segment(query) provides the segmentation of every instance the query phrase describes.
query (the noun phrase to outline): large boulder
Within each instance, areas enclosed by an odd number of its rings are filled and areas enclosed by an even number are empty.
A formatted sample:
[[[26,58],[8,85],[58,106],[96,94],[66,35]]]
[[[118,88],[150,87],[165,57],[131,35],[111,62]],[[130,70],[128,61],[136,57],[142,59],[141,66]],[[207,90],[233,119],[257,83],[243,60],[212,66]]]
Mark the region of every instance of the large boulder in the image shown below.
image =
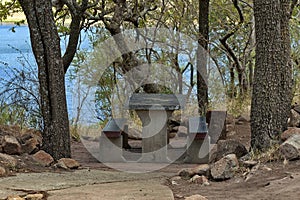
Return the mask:
[[[5,135],[3,139],[2,145],[3,151],[4,153],[12,155],[17,154],[21,154],[22,151],[21,146],[17,139],[15,139],[17,138],[11,135]]]
[[[8,167],[14,168],[16,167],[18,162],[17,161],[14,157],[7,154],[0,153],[0,164],[1,164]]]
[[[217,146],[216,150],[213,152],[210,158],[210,163],[216,162],[217,161],[223,157],[229,154],[234,154],[236,155],[238,159],[247,154],[248,154],[248,152],[245,146],[238,141],[236,140],[231,139],[229,140],[219,140]]]
[[[212,164],[211,169],[211,175],[214,180],[224,180],[229,179],[233,177],[235,172],[238,168],[239,167],[239,163],[237,158],[235,154],[229,154],[218,161]]]
[[[297,135],[294,135],[289,138],[283,143],[281,145],[279,148],[279,151],[280,153],[285,159],[290,160],[299,159],[300,157],[300,135],[296,134]]]
[[[49,154],[42,150],[39,151],[33,155],[33,159],[41,165],[47,167],[45,166],[50,166],[54,161],[53,157]]]

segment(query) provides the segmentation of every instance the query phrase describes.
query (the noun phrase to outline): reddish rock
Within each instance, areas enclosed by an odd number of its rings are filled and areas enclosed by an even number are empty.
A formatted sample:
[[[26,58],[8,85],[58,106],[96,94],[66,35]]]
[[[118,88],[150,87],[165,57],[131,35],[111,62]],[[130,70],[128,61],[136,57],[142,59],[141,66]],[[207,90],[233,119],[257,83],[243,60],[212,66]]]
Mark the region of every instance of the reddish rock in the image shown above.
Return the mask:
[[[22,145],[22,149],[23,153],[27,153],[30,154],[34,153],[38,151],[40,145],[39,141],[35,138],[31,138],[27,140],[26,140],[25,144]]]
[[[168,132],[168,137],[171,138],[172,138],[176,137],[177,133],[178,132],[170,132],[169,134]]]
[[[13,157],[9,155],[1,153],[0,154],[0,164],[5,165],[3,166],[11,167],[13,168],[17,166],[17,160]]]
[[[11,155],[17,154],[21,154],[22,150],[21,151],[21,146],[17,139],[13,136],[9,135],[5,135],[3,139],[2,148],[3,146],[3,152]]]
[[[7,175],[6,174],[6,171],[4,167],[0,166],[0,177],[3,176]]]
[[[76,160],[69,158],[60,158],[62,159],[58,160],[58,163],[64,163],[64,165],[70,169],[77,169],[80,165]]]
[[[296,134],[299,135],[300,135],[300,128],[290,127],[291,128],[287,128],[289,129],[285,131],[281,134],[281,140],[285,141],[292,136]]]
[[[54,161],[53,157],[49,154],[42,150],[39,151],[33,155],[34,160],[43,166],[50,166]]]

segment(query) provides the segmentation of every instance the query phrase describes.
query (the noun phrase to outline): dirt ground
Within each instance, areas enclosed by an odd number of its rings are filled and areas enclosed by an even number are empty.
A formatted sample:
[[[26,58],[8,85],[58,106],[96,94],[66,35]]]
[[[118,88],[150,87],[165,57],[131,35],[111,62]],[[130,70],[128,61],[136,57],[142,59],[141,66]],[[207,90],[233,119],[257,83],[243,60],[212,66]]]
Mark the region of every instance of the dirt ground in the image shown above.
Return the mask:
[[[171,184],[171,180],[166,180],[165,184],[173,191],[176,200],[183,199],[194,194],[199,194],[208,198],[209,199],[259,199],[263,200],[276,199],[280,200],[285,199],[300,199],[300,161],[291,161],[287,164],[282,161],[276,161],[264,163],[261,163],[260,167],[246,182],[242,172],[237,172],[235,177],[229,180],[218,182],[210,181],[210,186],[205,186],[192,183],[182,179],[177,181],[177,184]],[[79,161],[82,165],[82,167],[105,170],[113,170],[98,162],[85,148],[80,142],[73,142],[72,147],[73,158]],[[237,140],[244,144],[248,149],[250,145],[250,127],[249,123],[243,123],[245,124],[236,125],[236,130],[235,134],[228,135],[228,138]],[[158,171],[169,172],[170,176],[174,176],[180,169],[197,166],[190,164],[172,164]]]
[[[234,178],[224,181],[216,182],[210,180],[210,185],[206,186],[188,182],[188,180],[176,180],[176,184],[172,184],[171,179],[166,179],[165,184],[173,191],[174,197],[177,200],[183,199],[194,194],[199,194],[210,199],[259,199],[263,200],[276,199],[280,200],[285,199],[300,199],[300,160],[285,163],[282,161],[276,161],[264,163],[261,163],[259,168],[251,176],[247,181],[245,180],[244,171],[238,171]],[[73,158],[81,164],[81,168],[85,168],[109,171],[117,171],[106,166],[93,157],[81,142],[72,141],[72,152]],[[235,139],[239,141],[249,148],[250,144],[250,127],[249,123],[243,123],[245,124],[236,125],[236,132],[228,135],[228,139]],[[46,168],[32,164],[32,161],[25,155],[18,160],[23,160],[24,164],[17,169],[16,172],[39,172],[50,171],[59,172],[63,169],[50,168]],[[185,168],[191,168],[197,166],[196,164],[171,164],[159,170],[161,172],[165,172],[169,174],[170,178],[176,175],[179,170]],[[94,141],[95,151],[98,143]],[[134,144],[138,142],[135,141],[130,141]]]

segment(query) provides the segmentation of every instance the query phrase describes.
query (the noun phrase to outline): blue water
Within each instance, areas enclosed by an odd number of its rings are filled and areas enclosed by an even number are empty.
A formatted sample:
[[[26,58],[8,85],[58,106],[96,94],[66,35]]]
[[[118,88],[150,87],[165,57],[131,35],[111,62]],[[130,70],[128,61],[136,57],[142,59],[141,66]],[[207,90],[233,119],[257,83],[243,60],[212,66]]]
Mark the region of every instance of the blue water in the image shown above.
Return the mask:
[[[35,69],[37,74],[37,67],[35,59],[31,48],[30,37],[28,26],[18,26],[14,28],[15,32],[10,31],[14,25],[0,25],[0,77],[6,76],[3,71],[6,66],[11,68],[22,69],[24,62],[24,58],[29,62],[25,65],[29,65]],[[75,111],[72,105],[72,99],[71,88],[72,84],[68,78],[66,78],[66,90],[69,117],[70,119],[75,115]],[[87,39],[83,36],[83,42],[80,47],[86,49],[90,48]],[[61,42],[62,54],[65,49],[66,40],[65,38],[61,38]]]

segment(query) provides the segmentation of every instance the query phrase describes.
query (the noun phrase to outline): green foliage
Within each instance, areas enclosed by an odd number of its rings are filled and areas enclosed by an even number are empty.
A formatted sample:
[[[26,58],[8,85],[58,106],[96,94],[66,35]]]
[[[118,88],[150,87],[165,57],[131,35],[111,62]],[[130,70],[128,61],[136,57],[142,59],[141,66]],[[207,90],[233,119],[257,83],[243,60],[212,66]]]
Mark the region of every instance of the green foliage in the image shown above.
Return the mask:
[[[16,0],[4,0],[0,2],[0,22],[5,21],[7,21],[7,18],[11,16],[16,13],[21,13],[22,11],[21,7],[18,1]],[[13,23],[16,23],[14,24],[19,25],[24,24],[25,20],[22,20],[18,21],[14,20]],[[13,33],[15,31],[13,27],[12,30]]]
[[[248,94],[242,97],[232,98],[228,98],[227,101],[227,109],[228,113],[232,115],[237,117],[237,116],[246,114],[250,116],[251,97],[249,94]]]
[[[23,66],[17,68],[13,66],[9,66],[4,63],[0,63],[0,72],[2,75],[0,79],[0,124],[12,125],[16,124],[22,127],[28,127],[32,128],[41,129],[42,125],[42,120],[40,108],[39,91],[39,87],[36,67],[32,65],[26,56],[19,50],[12,47],[13,49],[17,51],[20,55],[18,62]]]

